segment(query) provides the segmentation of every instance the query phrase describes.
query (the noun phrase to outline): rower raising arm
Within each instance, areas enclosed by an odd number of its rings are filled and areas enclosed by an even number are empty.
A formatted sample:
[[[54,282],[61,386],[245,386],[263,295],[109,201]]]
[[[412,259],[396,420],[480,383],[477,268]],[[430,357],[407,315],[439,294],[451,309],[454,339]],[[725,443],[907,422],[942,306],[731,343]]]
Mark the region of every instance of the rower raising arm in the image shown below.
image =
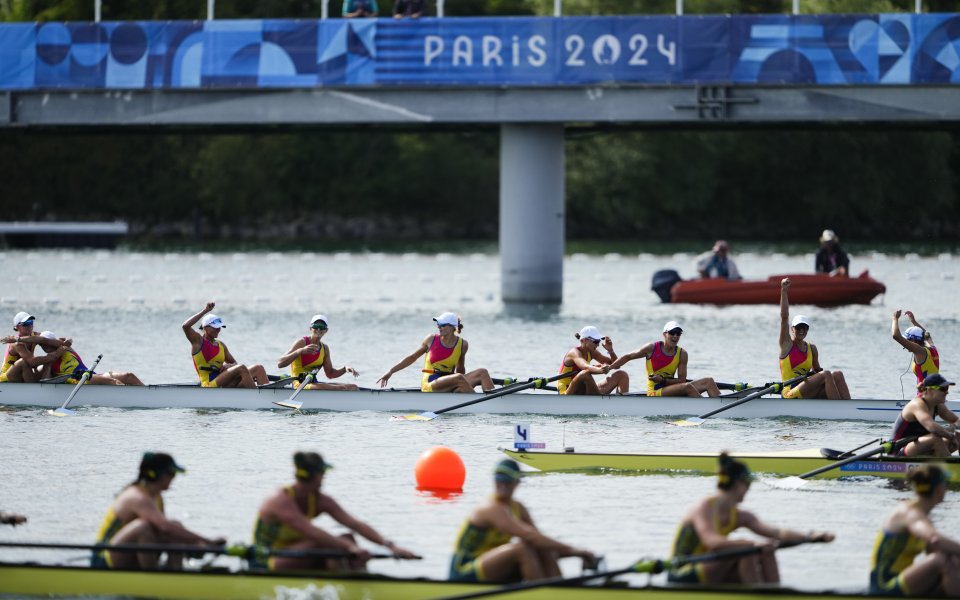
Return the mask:
[[[247,366],[237,363],[225,344],[217,339],[221,329],[226,326],[219,317],[211,313],[215,306],[215,302],[208,302],[205,308],[182,323],[182,330],[190,343],[193,361],[202,387],[237,387],[252,388],[267,383],[268,379],[265,369],[260,365]],[[193,328],[199,320],[201,333]]]
[[[925,377],[939,372],[940,359],[937,349],[933,344],[932,337],[916,320],[911,310],[905,312],[913,325],[906,330],[905,334],[901,334],[899,320],[903,312],[899,309],[893,313],[891,330],[893,339],[905,349],[913,354],[913,358],[911,362],[911,369],[917,377],[917,384],[922,383]]]

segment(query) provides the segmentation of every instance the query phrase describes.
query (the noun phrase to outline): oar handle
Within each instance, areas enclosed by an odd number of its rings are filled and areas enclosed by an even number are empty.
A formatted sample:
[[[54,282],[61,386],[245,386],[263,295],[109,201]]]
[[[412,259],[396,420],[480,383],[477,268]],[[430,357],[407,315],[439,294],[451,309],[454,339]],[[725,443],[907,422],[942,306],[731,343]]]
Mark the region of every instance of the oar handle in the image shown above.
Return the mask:
[[[793,385],[803,380],[812,373],[807,373],[803,375],[795,377],[783,383],[772,383],[767,386],[749,394],[742,398],[736,401],[713,410],[707,413],[698,416],[699,419],[705,419],[724,411],[731,409],[771,392],[780,390],[784,387]]]
[[[483,402],[529,388],[542,388],[548,384],[563,378],[573,376],[573,371],[548,378],[535,378],[529,381],[512,385],[483,396],[479,398],[435,411],[433,413],[437,415],[468,406]]]

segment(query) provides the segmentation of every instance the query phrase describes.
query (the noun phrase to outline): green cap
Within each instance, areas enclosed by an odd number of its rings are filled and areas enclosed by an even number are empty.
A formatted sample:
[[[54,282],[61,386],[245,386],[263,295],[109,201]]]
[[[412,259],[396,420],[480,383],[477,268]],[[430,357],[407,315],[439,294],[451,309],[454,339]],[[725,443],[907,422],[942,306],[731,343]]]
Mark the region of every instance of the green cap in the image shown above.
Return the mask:
[[[495,481],[500,482],[514,482],[519,480],[523,474],[517,462],[511,459],[504,459],[497,463],[494,474]]]

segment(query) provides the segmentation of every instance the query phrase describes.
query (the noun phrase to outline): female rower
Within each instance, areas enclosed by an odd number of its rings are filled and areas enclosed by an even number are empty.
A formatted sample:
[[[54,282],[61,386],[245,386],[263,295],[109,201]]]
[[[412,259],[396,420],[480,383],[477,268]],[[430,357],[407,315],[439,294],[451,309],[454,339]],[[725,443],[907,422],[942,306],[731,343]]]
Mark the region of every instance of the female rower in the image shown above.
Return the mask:
[[[938,373],[926,377],[918,387],[919,393],[903,407],[894,424],[893,431],[893,442],[915,436],[921,436],[915,441],[911,442],[899,450],[898,454],[906,456],[921,456],[925,455],[948,456],[960,449],[960,433],[955,429],[959,417],[946,406],[946,397],[950,386],[956,385]],[[949,424],[949,428],[934,422],[937,416]]]
[[[791,544],[819,541],[828,542],[834,539],[833,533],[813,532],[805,534],[764,523],[751,513],[738,508],[750,487],[752,478],[749,470],[745,464],[730,457],[724,452],[719,456],[717,493],[702,500],[692,507],[681,522],[674,541],[673,557],[686,557],[711,552],[755,547],[758,552],[719,560],[685,564],[668,572],[668,581],[675,583],[704,584],[740,583],[744,584],[767,583],[779,583],[779,570],[774,552],[778,541]],[[769,540],[759,543],[744,539],[729,539],[728,535],[742,526]]]
[[[820,365],[816,346],[806,341],[811,321],[803,315],[797,315],[790,321],[789,316],[788,288],[791,280],[785,277],[781,282],[779,348],[779,359],[782,382],[813,372],[797,386],[784,386],[781,397],[794,399],[808,398],[851,399],[850,393],[841,371],[823,371]]]
[[[960,597],[960,543],[939,532],[929,518],[930,512],[945,498],[949,474],[942,466],[927,464],[910,470],[905,479],[914,489],[916,497],[912,500],[901,503],[885,520],[875,542],[870,576],[869,595],[930,597],[935,596]],[[915,562],[915,557],[923,552],[927,553],[923,559]]]
[[[572,373],[571,377],[559,379],[557,387],[560,394],[567,395],[607,395],[614,391],[625,395],[629,390],[629,375],[622,371],[615,372],[598,384],[594,379],[594,375],[609,373],[615,367],[611,366],[618,358],[613,348],[612,339],[601,335],[595,326],[585,326],[574,336],[580,343],[568,351],[561,362],[559,374]],[[608,355],[600,352],[601,342]],[[595,360],[600,366],[591,364]]]
[[[322,368],[326,377],[332,379],[338,378],[349,372],[356,378],[360,375],[352,366],[344,366],[338,369],[332,368],[332,362],[330,348],[320,340],[328,331],[328,320],[324,315],[318,314],[312,318],[308,336],[298,338],[289,351],[279,359],[277,367],[282,369],[289,365],[293,376],[299,378],[294,383],[294,387],[299,387],[302,376],[314,370]],[[323,382],[313,382],[308,385],[306,389],[321,390],[335,390],[354,391],[359,388],[354,384],[342,384]]]
[[[468,348],[468,342],[458,335],[463,329],[461,318],[451,312],[446,312],[433,319],[437,324],[438,334],[427,336],[416,350],[395,365],[378,380],[380,387],[385,387],[392,375],[414,363],[420,356],[425,355],[421,385],[421,390],[425,392],[473,392],[476,385],[480,385],[484,392],[492,390],[494,386],[487,369],[483,368],[473,370],[468,373],[465,369],[465,358]]]
[[[410,551],[397,546],[366,523],[349,514],[331,497],[320,491],[325,472],[331,468],[317,452],[296,452],[293,458],[295,469],[295,482],[276,491],[263,502],[259,510],[254,532],[254,545],[265,550],[304,550],[304,556],[292,557],[279,556],[269,557],[255,557],[251,562],[251,567],[281,570],[312,569],[362,568],[370,556],[369,552],[360,548],[350,534],[339,536],[328,533],[312,524],[313,518],[325,513],[339,523],[369,540],[387,548],[398,558],[414,558]],[[349,564],[322,556],[309,556],[309,550],[342,550]]]
[[[180,544],[195,544],[199,546],[221,546],[225,544],[225,538],[207,538],[184,527],[181,523],[167,519],[164,513],[163,492],[168,490],[176,474],[186,472],[169,454],[146,452],[142,458],[137,479],[119,493],[109,508],[97,535],[97,544],[125,545]],[[93,553],[90,565],[95,568],[138,569],[155,569],[159,567],[160,552],[127,552],[100,550]],[[168,554],[165,569],[179,569],[182,565],[182,554]]]
[[[204,309],[186,320],[182,325],[182,330],[190,342],[193,361],[202,387],[238,387],[251,388],[268,383],[268,378],[264,368],[260,364],[249,367],[237,363],[225,345],[217,339],[221,328],[225,327],[222,319],[211,313],[215,306],[215,302],[208,302]],[[199,321],[199,329],[203,334],[194,331],[193,326]]]
[[[0,369],[0,382],[37,382],[42,376],[42,367],[51,363],[60,358],[69,348],[71,341],[57,342],[55,350],[42,357],[34,356],[35,347],[44,339],[34,333],[34,327],[35,317],[26,312],[21,311],[13,317],[13,327],[17,334],[16,336],[4,336],[0,342],[7,345],[2,365]]]
[[[80,357],[67,343],[67,338],[58,338],[53,332],[45,331],[40,334],[42,341],[38,344],[49,355],[55,355],[59,358],[43,367],[42,379],[69,376],[64,382],[71,384],[77,384],[82,374],[88,370]],[[92,385],[123,385],[144,386],[143,382],[134,374],[130,372],[111,372],[103,374],[92,373],[87,382]],[[57,354],[60,349],[64,351]]]
[[[903,335],[900,331],[899,319],[903,313],[900,309],[893,314],[892,327],[892,336],[902,347],[913,354],[911,365],[912,370],[916,376],[918,384],[922,384],[924,379],[928,376],[939,372],[939,354],[928,331],[919,324],[911,311],[904,311],[912,324]]]
[[[684,329],[675,321],[669,321],[664,326],[662,332],[662,341],[652,342],[633,352],[625,354],[613,363],[612,368],[618,368],[632,360],[640,358],[646,358],[647,384],[647,396],[679,396],[700,397],[705,391],[709,397],[717,397],[721,395],[713,378],[703,378],[692,381],[687,381],[687,371],[688,353],[678,345]]]
[[[592,552],[571,546],[542,534],[537,528],[525,506],[512,498],[522,476],[519,466],[514,460],[504,459],[498,463],[494,473],[495,493],[487,502],[475,510],[462,525],[458,534],[448,579],[459,582],[498,582],[530,581],[561,575],[557,558],[572,556],[581,557],[586,565],[596,564],[596,557]]]

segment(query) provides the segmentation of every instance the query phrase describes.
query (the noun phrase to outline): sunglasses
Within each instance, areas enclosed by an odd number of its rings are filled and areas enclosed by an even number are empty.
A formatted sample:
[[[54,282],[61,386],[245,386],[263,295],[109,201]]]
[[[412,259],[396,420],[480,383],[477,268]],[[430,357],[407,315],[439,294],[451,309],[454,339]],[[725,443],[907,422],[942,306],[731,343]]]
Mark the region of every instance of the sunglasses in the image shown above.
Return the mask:
[[[938,390],[942,391],[945,395],[949,393],[949,386],[929,386],[925,389]]]
[[[668,333],[668,335],[680,337],[683,332],[680,330],[673,330],[666,333]]]
[[[801,324],[794,326],[794,330],[805,331],[809,330],[809,326],[804,324]]]
[[[318,324],[313,324],[310,328],[317,330],[327,330],[328,328],[326,324],[320,323]]]
[[[24,321],[18,324],[21,326],[33,326],[34,324],[34,320],[31,319],[31,320]]]

